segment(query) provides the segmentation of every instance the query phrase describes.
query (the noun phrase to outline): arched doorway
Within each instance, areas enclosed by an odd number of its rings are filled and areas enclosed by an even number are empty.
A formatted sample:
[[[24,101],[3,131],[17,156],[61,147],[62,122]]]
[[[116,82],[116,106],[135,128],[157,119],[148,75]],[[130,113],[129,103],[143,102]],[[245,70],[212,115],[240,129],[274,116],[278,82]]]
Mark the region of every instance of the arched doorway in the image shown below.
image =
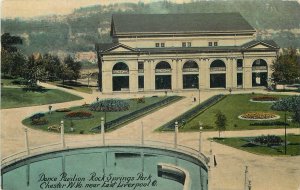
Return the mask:
[[[265,60],[261,59],[258,59],[254,61],[252,65],[252,85],[253,87],[258,86],[267,86],[268,73],[268,69],[267,62]]]
[[[210,66],[210,88],[226,88],[226,67],[225,63],[221,60],[216,60],[212,62]]]
[[[169,63],[165,61],[162,61],[158,63],[155,68],[155,89],[159,90],[164,89],[170,89],[172,88],[171,81],[171,67]]]
[[[115,64],[112,70],[112,75],[113,87],[113,91],[128,91],[129,89],[129,70],[128,65],[122,62],[119,62]]]
[[[194,88],[198,89],[199,87],[199,69],[198,64],[194,61],[190,60],[186,62],[185,62],[183,66],[183,89],[194,89]]]

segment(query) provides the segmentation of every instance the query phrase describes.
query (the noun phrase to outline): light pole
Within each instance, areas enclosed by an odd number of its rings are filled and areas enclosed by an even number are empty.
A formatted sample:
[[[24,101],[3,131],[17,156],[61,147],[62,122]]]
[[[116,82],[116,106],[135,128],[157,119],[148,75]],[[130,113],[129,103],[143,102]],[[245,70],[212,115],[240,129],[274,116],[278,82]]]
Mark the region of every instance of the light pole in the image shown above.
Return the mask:
[[[201,154],[202,150],[202,129],[203,129],[202,125],[203,125],[201,121],[199,121],[199,154]]]
[[[175,128],[174,141],[174,147],[177,148],[178,138],[177,140],[178,136],[177,138],[178,134],[178,123],[176,120],[175,124]]]
[[[29,145],[28,136],[28,132],[27,128],[24,128],[25,136],[25,143],[27,154],[28,156],[30,153]]]
[[[141,145],[144,146],[144,130],[143,121],[141,121]]]
[[[65,121],[61,120],[61,129],[60,127],[61,133],[61,140],[62,148],[65,148],[65,144],[64,131],[64,122]]]
[[[285,156],[287,152],[287,116],[285,111],[285,125],[284,123],[285,129]]]
[[[101,132],[102,136],[103,146],[105,146],[105,134],[104,123],[104,119],[105,118],[101,117]]]

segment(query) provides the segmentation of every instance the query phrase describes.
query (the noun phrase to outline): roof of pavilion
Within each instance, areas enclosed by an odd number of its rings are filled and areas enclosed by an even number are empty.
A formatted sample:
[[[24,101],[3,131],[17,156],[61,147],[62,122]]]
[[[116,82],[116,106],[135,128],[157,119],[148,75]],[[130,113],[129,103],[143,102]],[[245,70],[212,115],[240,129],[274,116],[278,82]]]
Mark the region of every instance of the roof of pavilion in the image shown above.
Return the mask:
[[[122,51],[122,53],[137,53],[141,52],[148,53],[167,53],[186,52],[190,53],[205,52],[226,52],[247,51],[276,51],[280,48],[279,47],[273,40],[255,40],[248,42],[240,46],[217,46],[195,47],[163,47],[159,48],[155,47],[151,48],[133,48],[120,43],[98,44],[96,44],[96,51],[107,54],[112,53],[114,53],[112,51],[119,49],[117,48],[122,48],[127,51]],[[263,45],[264,48],[259,48],[251,49],[254,47],[259,45]],[[119,51],[115,51],[116,54]]]
[[[255,32],[255,29],[242,17],[240,13],[192,13],[188,14],[114,14],[112,17],[112,34],[114,35],[134,33],[146,34],[147,33],[187,33],[198,32],[202,33],[209,32],[225,32],[240,31]]]

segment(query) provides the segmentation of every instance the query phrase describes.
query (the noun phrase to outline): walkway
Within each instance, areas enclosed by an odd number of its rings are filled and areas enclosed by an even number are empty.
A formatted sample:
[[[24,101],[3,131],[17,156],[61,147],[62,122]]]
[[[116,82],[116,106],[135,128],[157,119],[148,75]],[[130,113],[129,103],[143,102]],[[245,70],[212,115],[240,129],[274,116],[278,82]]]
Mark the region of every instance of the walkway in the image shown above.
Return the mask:
[[[245,165],[249,166],[250,179],[252,180],[252,189],[259,190],[291,190],[299,188],[300,164],[300,156],[294,157],[276,157],[255,155],[216,143],[212,143],[213,154],[216,155],[218,165],[212,169],[211,190],[238,190],[243,189],[244,171]],[[172,142],[174,138],[173,133],[169,132],[159,133],[153,131],[154,129],[196,105],[192,97],[198,97],[197,92],[187,92],[182,94],[188,97],[143,117],[117,130],[111,132],[107,134],[107,138],[117,138],[140,139],[141,123],[143,120],[145,136],[145,140],[155,140]],[[21,122],[25,118],[36,112],[47,111],[48,105],[1,110],[1,133],[1,150],[2,158],[13,153],[24,150],[24,127]],[[59,142],[60,138],[60,134],[44,132],[46,131],[35,130],[28,128],[30,146],[36,146],[46,144]],[[53,109],[80,105],[86,102],[88,103],[95,100],[98,95],[99,98],[112,97],[112,95],[88,94],[77,92],[69,89],[65,89],[42,83],[45,87],[61,89],[68,92],[83,96],[84,100],[54,104]],[[273,134],[280,135],[284,133],[283,129],[275,129],[271,130],[232,131],[225,131],[224,136],[252,136],[264,134]],[[197,149],[198,145],[198,133],[194,132],[179,133],[179,143]],[[89,140],[101,139],[99,134],[93,135],[66,135],[66,141]],[[209,156],[210,144],[207,138],[218,136],[218,132],[203,132],[203,152]],[[212,92],[201,92],[201,102],[215,94],[221,93],[219,90]],[[299,133],[299,129],[288,129],[288,133]],[[127,95],[119,94],[113,96],[124,98],[135,95]]]

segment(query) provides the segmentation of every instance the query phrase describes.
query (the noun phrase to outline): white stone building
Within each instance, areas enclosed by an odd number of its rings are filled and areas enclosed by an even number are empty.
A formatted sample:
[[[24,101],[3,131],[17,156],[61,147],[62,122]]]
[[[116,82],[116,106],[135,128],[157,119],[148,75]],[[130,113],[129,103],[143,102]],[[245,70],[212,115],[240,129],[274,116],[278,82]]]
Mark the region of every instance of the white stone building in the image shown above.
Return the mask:
[[[106,44],[96,44],[96,49],[98,57],[100,87],[103,93],[110,93],[120,91],[128,92],[179,91],[194,89],[206,90],[211,89],[237,89],[235,88],[247,89],[257,87],[266,86],[269,78],[271,77],[271,64],[277,55],[279,48],[274,41],[260,41],[256,40],[256,30],[238,13],[197,13],[193,14],[117,14],[112,16],[111,27],[111,31],[112,43]]]

